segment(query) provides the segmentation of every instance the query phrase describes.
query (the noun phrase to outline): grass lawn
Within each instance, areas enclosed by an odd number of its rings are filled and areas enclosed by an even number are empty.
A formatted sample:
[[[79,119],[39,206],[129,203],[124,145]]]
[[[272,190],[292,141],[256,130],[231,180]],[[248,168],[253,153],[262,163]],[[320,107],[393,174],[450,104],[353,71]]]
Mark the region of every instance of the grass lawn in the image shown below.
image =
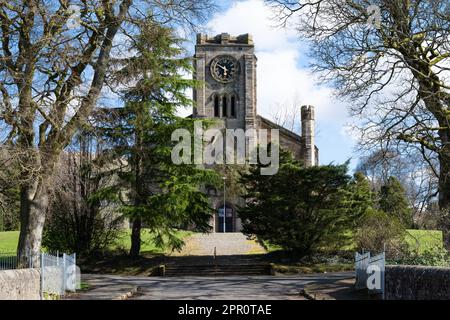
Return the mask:
[[[442,231],[438,230],[425,230],[407,229],[406,232],[405,241],[409,246],[411,251],[418,251],[420,253],[433,249],[443,247],[443,235]],[[275,252],[283,249],[279,246],[273,245],[267,241],[263,241],[264,245],[268,252]],[[355,242],[351,241],[350,243],[340,248],[341,251],[357,251],[357,246]],[[351,231],[347,233],[351,238]]]
[[[6,232],[0,232],[0,251],[15,252],[17,248],[19,236],[19,231],[8,231]]]
[[[19,236],[19,231],[9,231],[7,232],[0,232],[0,251],[16,252]],[[142,236],[143,244],[142,242],[141,252],[146,253],[163,253],[166,251],[164,249],[156,248],[151,239],[152,238],[150,232],[145,229],[142,232]],[[128,251],[131,246],[131,241],[130,237],[131,233],[131,230],[125,230],[120,236],[116,243],[109,249],[114,250],[123,250]],[[188,231],[177,231],[178,236],[184,238],[193,233]]]
[[[166,253],[167,249],[162,249],[156,247],[152,240],[153,236],[148,229],[143,229],[141,233],[141,238],[142,242],[141,247],[141,253],[152,253],[159,254]],[[116,242],[111,248],[113,250],[117,250],[128,251],[131,247],[131,229],[129,229],[124,231]],[[176,232],[177,236],[183,239],[194,233],[188,231],[180,230]]]
[[[443,247],[443,235],[442,231],[436,230],[413,230],[411,229],[407,231],[406,241],[410,247],[412,251],[417,251],[422,254],[425,251]]]

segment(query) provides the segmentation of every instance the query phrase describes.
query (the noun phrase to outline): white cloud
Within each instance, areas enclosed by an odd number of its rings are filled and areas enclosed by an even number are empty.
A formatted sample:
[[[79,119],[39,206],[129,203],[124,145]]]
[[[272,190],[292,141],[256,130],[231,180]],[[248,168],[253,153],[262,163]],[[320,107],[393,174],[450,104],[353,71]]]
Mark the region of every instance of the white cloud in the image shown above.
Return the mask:
[[[248,33],[252,34],[260,52],[267,50],[271,51],[275,48],[280,48],[295,47],[296,45],[289,40],[295,36],[295,31],[287,29],[281,29],[273,27],[275,23],[270,19],[273,15],[269,8],[265,6],[262,0],[248,0],[244,1],[234,1],[227,11],[219,13],[210,21],[206,27],[214,34],[218,34],[224,32],[235,35],[244,33]]]
[[[294,103],[296,111],[300,113],[300,105],[313,105],[316,109],[316,116],[319,135],[317,143],[322,148],[330,149],[321,153],[324,164],[333,161],[341,161],[349,157],[354,141],[349,131],[344,129],[349,121],[348,113],[346,106],[334,97],[332,89],[320,85],[307,67],[308,62],[305,53],[308,49],[306,43],[299,40],[295,30],[275,28],[272,13],[269,7],[265,6],[262,0],[233,1],[228,9],[214,16],[206,26],[211,36],[225,32],[234,35],[249,33],[253,36],[258,63],[257,68],[257,77],[258,113],[273,120],[273,116],[280,112],[280,107],[292,111]],[[336,144],[341,145],[342,154],[336,154]]]
[[[302,66],[306,65],[307,59],[303,53],[307,50],[305,43],[299,41],[295,30],[278,28],[273,27],[275,23],[272,19],[273,15],[269,7],[265,6],[262,0],[235,1],[227,11],[218,14],[208,23],[207,27],[212,35],[224,32],[234,35],[249,33],[253,35],[258,63],[257,75],[258,113],[270,118],[281,105],[290,106],[295,102],[300,105],[315,105],[317,117],[323,122],[330,121],[343,120],[347,118],[347,112],[344,106],[336,102],[331,89],[319,86],[308,69]]]

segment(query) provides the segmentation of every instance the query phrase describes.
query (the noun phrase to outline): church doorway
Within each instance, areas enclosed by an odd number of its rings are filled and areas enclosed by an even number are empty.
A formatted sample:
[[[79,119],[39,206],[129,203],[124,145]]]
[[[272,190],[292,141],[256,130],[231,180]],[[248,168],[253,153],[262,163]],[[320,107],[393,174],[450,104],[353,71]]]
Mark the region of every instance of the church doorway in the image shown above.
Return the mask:
[[[218,209],[218,219],[217,232],[222,233],[224,232],[224,228],[225,228],[225,232],[234,232],[234,212],[232,208],[227,206],[226,205],[225,214],[224,213],[224,209],[223,207]]]

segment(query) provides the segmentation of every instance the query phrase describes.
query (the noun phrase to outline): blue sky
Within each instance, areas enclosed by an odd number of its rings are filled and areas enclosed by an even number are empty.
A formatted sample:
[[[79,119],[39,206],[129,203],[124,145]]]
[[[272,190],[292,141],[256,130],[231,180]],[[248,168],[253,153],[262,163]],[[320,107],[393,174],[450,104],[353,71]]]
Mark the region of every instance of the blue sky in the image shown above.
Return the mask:
[[[258,89],[258,114],[273,120],[280,115],[286,114],[291,118],[297,113],[294,121],[299,124],[300,120],[300,105],[313,105],[316,109],[316,144],[320,150],[320,164],[341,163],[352,157],[351,168],[354,168],[357,161],[354,151],[355,139],[347,128],[351,121],[347,111],[347,104],[334,97],[332,88],[321,85],[316,81],[315,76],[308,67],[308,46],[306,42],[300,40],[294,29],[274,28],[274,21],[270,18],[274,15],[264,4],[262,0],[244,0],[240,1],[220,1],[221,10],[211,18],[204,27],[208,34],[213,35],[225,32],[235,35],[249,33],[253,35],[258,63],[257,75]],[[193,39],[189,43],[189,50],[193,50],[194,43]],[[295,130],[300,129],[297,124]]]

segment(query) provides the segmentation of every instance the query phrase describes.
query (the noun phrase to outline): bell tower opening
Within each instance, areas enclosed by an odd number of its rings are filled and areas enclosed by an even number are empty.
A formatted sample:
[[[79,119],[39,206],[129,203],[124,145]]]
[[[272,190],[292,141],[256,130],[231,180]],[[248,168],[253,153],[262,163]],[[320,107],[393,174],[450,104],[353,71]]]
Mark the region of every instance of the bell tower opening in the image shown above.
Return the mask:
[[[227,97],[225,96],[223,96],[222,101],[222,116],[223,118],[227,118],[228,117],[227,106]]]
[[[234,118],[236,117],[236,99],[234,95],[231,98],[230,111],[230,115],[233,119]]]
[[[220,112],[219,101],[219,97],[216,95],[214,98],[214,117],[218,118],[219,116],[220,118]]]

